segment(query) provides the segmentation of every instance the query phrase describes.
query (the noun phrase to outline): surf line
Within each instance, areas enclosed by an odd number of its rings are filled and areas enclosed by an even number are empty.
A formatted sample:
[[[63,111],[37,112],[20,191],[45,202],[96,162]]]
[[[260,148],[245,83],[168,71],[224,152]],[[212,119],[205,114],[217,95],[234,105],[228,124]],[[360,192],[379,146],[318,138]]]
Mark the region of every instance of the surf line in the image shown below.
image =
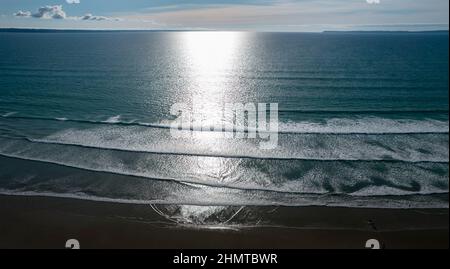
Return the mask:
[[[278,117],[278,103],[226,103],[222,104],[218,103],[209,103],[198,100],[194,100],[191,107],[185,103],[176,103],[171,106],[169,113],[177,118],[171,123],[170,131],[173,138],[184,138],[191,137],[198,134],[198,132],[210,132],[221,133],[213,137],[229,139],[235,138],[240,139],[261,139],[259,143],[260,149],[267,150],[275,149],[278,145],[279,122]]]

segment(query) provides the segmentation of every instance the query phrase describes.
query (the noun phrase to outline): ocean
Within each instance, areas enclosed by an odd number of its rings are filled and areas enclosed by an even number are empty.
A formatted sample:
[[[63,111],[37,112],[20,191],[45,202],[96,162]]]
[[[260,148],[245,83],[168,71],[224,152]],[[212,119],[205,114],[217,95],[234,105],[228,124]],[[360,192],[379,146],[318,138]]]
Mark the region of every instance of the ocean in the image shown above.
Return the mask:
[[[0,193],[14,195],[42,195],[127,203],[228,207],[254,205],[368,207],[373,208],[448,208],[449,160],[449,78],[448,32],[436,33],[261,33],[239,32],[124,32],[0,33]],[[213,132],[196,132],[191,136],[174,138],[170,126],[178,118],[169,112],[173,104],[182,102],[190,105],[197,100],[206,103],[278,103],[278,146],[270,150],[259,148],[259,139],[238,138],[226,139]],[[207,108],[205,121],[213,125],[219,122],[234,123],[214,108]]]

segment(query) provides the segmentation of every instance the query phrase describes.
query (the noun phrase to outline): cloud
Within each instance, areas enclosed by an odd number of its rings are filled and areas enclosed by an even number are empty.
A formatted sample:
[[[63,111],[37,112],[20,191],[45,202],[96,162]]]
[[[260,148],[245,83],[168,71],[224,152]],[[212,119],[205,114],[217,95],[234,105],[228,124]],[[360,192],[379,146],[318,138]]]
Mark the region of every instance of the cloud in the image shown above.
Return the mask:
[[[101,16],[95,16],[91,14],[88,13],[81,17],[79,17],[77,18],[82,20],[97,21],[103,21],[107,20],[112,21],[110,20],[119,21],[122,19],[118,18],[109,17]]]
[[[67,0],[65,1],[69,4],[80,4],[80,0]]]
[[[381,2],[381,0],[367,0],[365,1],[369,4],[380,4]]]
[[[20,17],[29,17],[31,16],[31,12],[27,11],[24,11],[20,10],[12,15],[15,15],[13,16]]]
[[[31,16],[35,18],[52,19],[64,19],[67,17],[65,12],[63,10],[62,5],[56,5],[52,6],[48,5],[46,6],[40,7],[36,13],[31,14]]]
[[[88,13],[83,16],[79,17],[73,17],[67,16],[66,12],[63,10],[62,5],[54,5],[52,6],[48,5],[39,8],[35,14],[29,11],[24,11],[20,10],[13,15],[19,17],[30,17],[42,19],[68,19],[72,20],[95,21],[122,21],[122,19],[118,18],[102,16],[96,16],[92,14]],[[79,3],[79,0],[65,0],[68,2]]]

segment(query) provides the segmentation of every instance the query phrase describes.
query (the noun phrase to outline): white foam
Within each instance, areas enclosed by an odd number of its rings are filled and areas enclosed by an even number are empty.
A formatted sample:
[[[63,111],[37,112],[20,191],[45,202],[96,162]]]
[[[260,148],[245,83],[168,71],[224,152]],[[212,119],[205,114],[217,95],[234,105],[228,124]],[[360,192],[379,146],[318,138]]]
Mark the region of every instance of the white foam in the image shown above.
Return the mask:
[[[367,199],[359,199],[357,198],[347,199],[343,197],[330,197],[323,196],[314,198],[310,197],[301,198],[275,201],[257,198],[249,199],[231,199],[226,201],[210,200],[202,202],[194,199],[189,199],[177,197],[178,200],[169,199],[165,200],[155,199],[157,200],[143,199],[127,199],[103,197],[81,193],[64,193],[46,192],[24,191],[19,191],[0,189],[0,195],[39,197],[49,197],[62,198],[103,202],[125,204],[158,205],[176,205],[206,207],[243,206],[291,206],[302,207],[313,206],[336,207],[359,208],[413,209],[427,209],[431,208],[438,209],[449,209],[449,204],[440,200],[433,199],[432,197],[409,197],[412,199],[398,200],[394,200],[387,198]]]
[[[9,140],[0,142],[1,155],[8,157],[51,163],[91,171],[112,173],[127,176],[133,176],[151,179],[196,184],[207,186],[230,189],[270,191],[283,193],[312,194],[326,194],[330,192],[358,196],[397,195],[447,193],[448,189],[448,164],[424,163],[419,164],[403,163],[356,162],[344,163],[317,161],[312,162],[248,160],[189,156],[178,156],[174,158],[168,158],[162,155],[125,153],[82,148],[68,148],[50,144],[26,144],[21,140],[13,141]]]
[[[360,118],[332,118],[328,119],[323,122],[305,121],[293,122],[295,121],[279,122],[278,133],[307,134],[392,134],[415,133],[449,133],[449,121],[430,119],[422,119],[418,120],[410,119],[393,119],[374,117],[364,117]],[[224,123],[208,125],[193,125],[191,129],[196,130],[222,130],[222,129],[235,132],[253,132],[270,133],[270,130],[255,128],[251,128],[244,126],[238,126],[224,122]],[[142,126],[166,128],[171,128],[171,121],[164,121],[160,123],[148,123],[137,121],[132,122]]]
[[[348,133],[357,134],[355,133],[368,134],[372,133],[376,134],[383,133],[430,133],[434,132],[439,133],[449,133],[449,123],[450,122],[432,119],[421,120],[405,119],[392,119],[373,117],[366,117],[356,119],[334,118],[326,120],[324,123],[308,122],[309,121],[280,123],[280,132],[299,133],[340,133],[344,134]]]
[[[121,115],[116,115],[118,116],[113,116],[104,121],[101,122],[105,123],[120,123]]]
[[[278,133],[305,134],[383,134],[438,133],[449,133],[449,120],[423,119],[393,119],[374,117],[361,117],[359,118],[332,118],[328,119],[323,122],[307,121],[302,121],[296,122],[292,121],[284,122],[279,122]],[[162,128],[167,129],[172,128],[172,120],[163,120],[159,122],[144,122],[137,119],[128,121],[122,121],[122,115],[115,115],[103,121],[74,119],[63,117],[50,118],[40,117],[30,117],[24,116],[19,118],[23,119],[40,120],[44,120],[71,121],[81,123],[93,124],[130,125],[143,126],[151,128]],[[256,132],[267,133],[274,132],[269,130],[256,128],[252,128],[245,126],[237,126],[227,122],[221,122],[220,124],[200,125],[193,125],[192,130],[215,130],[220,132],[222,129],[235,132]],[[5,117],[9,117],[18,113],[10,112],[1,116]]]
[[[190,132],[186,132],[186,137],[172,138],[169,131],[162,129],[148,128],[136,126],[101,126],[96,128],[80,130],[74,129],[63,130],[43,138],[29,140],[36,142],[69,145],[136,152],[141,152],[167,154],[209,156],[239,158],[284,159],[319,160],[394,160],[409,162],[448,162],[448,136],[444,134],[425,134],[405,135],[401,134],[385,135],[319,135],[314,134],[292,135],[283,135],[279,137],[277,148],[270,150],[260,149],[258,145],[261,140],[251,139],[227,139],[215,132],[196,132],[192,136]]]

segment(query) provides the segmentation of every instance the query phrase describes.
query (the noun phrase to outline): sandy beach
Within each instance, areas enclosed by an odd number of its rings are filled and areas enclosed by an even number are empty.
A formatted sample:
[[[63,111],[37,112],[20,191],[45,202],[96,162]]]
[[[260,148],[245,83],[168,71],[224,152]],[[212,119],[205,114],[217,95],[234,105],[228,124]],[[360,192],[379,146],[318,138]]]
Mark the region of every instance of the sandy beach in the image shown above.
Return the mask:
[[[0,198],[0,248],[64,248],[65,241],[72,238],[79,240],[82,248],[258,248],[280,248],[284,249],[301,248],[364,248],[366,240],[373,238],[378,239],[386,249],[407,248],[448,248],[448,209],[393,210],[381,209],[361,209],[314,207],[279,207],[275,208],[261,207],[247,208],[254,211],[270,209],[272,226],[268,224],[251,227],[222,226],[218,227],[185,225],[171,223],[153,211],[149,205],[123,204],[61,198],[15,196],[2,196]]]

